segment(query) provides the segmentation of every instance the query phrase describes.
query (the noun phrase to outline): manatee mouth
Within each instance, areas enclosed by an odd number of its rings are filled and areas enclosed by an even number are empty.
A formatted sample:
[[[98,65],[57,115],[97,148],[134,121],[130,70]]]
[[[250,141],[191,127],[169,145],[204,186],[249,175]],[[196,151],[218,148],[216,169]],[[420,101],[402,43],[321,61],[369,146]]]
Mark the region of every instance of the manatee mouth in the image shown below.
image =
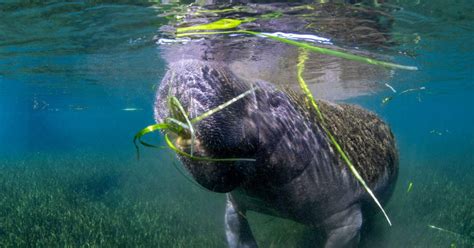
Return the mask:
[[[190,136],[186,135],[177,135],[174,141],[175,146],[180,150],[186,153],[199,156],[202,152],[203,150],[200,142],[198,138],[193,140]]]
[[[183,149],[190,148],[192,144],[192,140],[191,138],[187,138],[180,136],[178,136],[175,142],[177,147]]]

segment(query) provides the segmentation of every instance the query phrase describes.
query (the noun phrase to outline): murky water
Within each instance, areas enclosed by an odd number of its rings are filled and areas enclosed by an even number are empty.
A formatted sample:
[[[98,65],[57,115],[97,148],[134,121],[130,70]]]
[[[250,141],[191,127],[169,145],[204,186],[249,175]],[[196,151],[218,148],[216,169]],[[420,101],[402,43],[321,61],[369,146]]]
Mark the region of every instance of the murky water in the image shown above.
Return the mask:
[[[224,44],[208,56],[226,59],[234,71],[246,72],[243,77],[263,79],[281,84],[293,81],[298,49],[256,37],[240,36],[221,36],[182,44],[178,54],[171,44],[159,44],[159,38],[170,38],[166,28],[180,12],[186,10],[183,4],[82,3],[62,3],[48,2],[39,4],[1,3],[0,11],[0,246],[102,246],[225,247],[224,220],[224,195],[205,191],[190,182],[175,169],[176,159],[170,150],[141,149],[141,158],[137,161],[132,139],[137,131],[154,122],[152,106],[156,89],[166,70],[167,62],[180,56],[198,56],[202,51],[192,46]],[[305,75],[316,96],[333,100],[358,104],[377,113],[390,124],[396,137],[400,153],[400,173],[394,194],[386,209],[394,224],[390,228],[379,213],[365,229],[360,247],[474,247],[474,130],[473,44],[474,6],[470,1],[385,1],[394,24],[389,33],[395,42],[386,47],[363,45],[358,47],[344,37],[329,37],[334,45],[349,51],[372,55],[395,62],[419,67],[419,71],[387,70],[317,55],[310,55]],[[311,247],[315,239],[310,229],[292,222],[250,212],[249,220],[260,247]],[[291,32],[291,26],[281,22],[265,32]],[[163,136],[150,134],[147,140],[163,145]],[[245,39],[248,45],[242,46],[238,39]],[[324,80],[338,83],[329,85]],[[392,100],[382,103],[388,96]]]

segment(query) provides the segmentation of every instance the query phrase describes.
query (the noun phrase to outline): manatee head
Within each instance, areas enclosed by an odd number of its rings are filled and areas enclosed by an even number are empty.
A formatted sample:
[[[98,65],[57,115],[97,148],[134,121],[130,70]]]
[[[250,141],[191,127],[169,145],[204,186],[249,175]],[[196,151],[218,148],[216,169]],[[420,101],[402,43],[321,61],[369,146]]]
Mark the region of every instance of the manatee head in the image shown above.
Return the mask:
[[[166,122],[168,117],[175,118],[175,111],[170,110],[169,102],[172,96],[179,101],[188,117],[192,119],[234,98],[250,89],[251,85],[245,83],[236,77],[224,67],[214,63],[195,60],[182,60],[169,65],[169,69],[162,81],[156,96],[154,108],[156,123]],[[250,94],[210,116],[192,125],[194,130],[195,138],[193,143],[189,131],[183,132],[174,139],[177,148],[190,154],[192,145],[193,155],[197,157],[218,158],[255,158],[258,136],[254,133],[256,129],[251,119],[255,100],[254,96]],[[252,173],[253,161],[237,161],[229,162],[198,160],[179,155],[181,161],[198,183],[210,190],[217,192],[228,192],[240,185],[248,173]]]

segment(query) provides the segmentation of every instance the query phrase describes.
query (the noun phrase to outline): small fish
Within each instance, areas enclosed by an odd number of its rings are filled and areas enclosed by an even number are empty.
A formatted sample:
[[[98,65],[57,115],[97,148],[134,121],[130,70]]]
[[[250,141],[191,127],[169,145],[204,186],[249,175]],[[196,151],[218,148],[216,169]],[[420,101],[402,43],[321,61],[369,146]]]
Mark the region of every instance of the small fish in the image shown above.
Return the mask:
[[[382,104],[386,104],[388,102],[393,99],[393,96],[389,96],[391,97],[386,97],[382,100]]]
[[[138,111],[142,109],[138,108],[134,108],[131,107],[122,109],[124,111]]]
[[[424,90],[427,88],[423,86],[424,87],[414,88],[408,89],[401,92],[399,95],[401,95],[408,92],[417,91]]]
[[[442,136],[444,134],[440,131],[438,131],[433,129],[433,130],[430,131],[431,134],[435,134],[439,136]]]
[[[392,96],[386,97],[382,99],[382,104],[386,104],[387,103],[391,100],[396,96],[400,96],[401,95],[409,92],[425,90],[427,88],[423,86],[424,87],[414,88],[408,89],[403,91],[398,94]],[[394,92],[396,92],[396,91],[393,87],[388,84],[384,84],[388,87]],[[419,95],[418,97],[420,97]]]
[[[455,232],[439,227],[432,225],[428,225],[428,227],[439,231],[451,234],[459,237],[463,235],[460,234]]]

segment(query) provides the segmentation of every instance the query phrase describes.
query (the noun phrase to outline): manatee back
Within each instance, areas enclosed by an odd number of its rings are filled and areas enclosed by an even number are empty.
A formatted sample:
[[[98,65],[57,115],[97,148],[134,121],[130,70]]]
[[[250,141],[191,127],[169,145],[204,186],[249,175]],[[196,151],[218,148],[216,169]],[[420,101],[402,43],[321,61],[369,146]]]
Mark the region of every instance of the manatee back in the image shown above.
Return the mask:
[[[363,178],[367,181],[370,186],[374,186],[383,178],[390,180],[396,177],[398,170],[398,155],[394,137],[388,125],[375,114],[358,106],[346,104],[334,104],[324,101],[317,101],[320,107],[325,119],[326,126],[330,131],[349,157],[356,168]]]

